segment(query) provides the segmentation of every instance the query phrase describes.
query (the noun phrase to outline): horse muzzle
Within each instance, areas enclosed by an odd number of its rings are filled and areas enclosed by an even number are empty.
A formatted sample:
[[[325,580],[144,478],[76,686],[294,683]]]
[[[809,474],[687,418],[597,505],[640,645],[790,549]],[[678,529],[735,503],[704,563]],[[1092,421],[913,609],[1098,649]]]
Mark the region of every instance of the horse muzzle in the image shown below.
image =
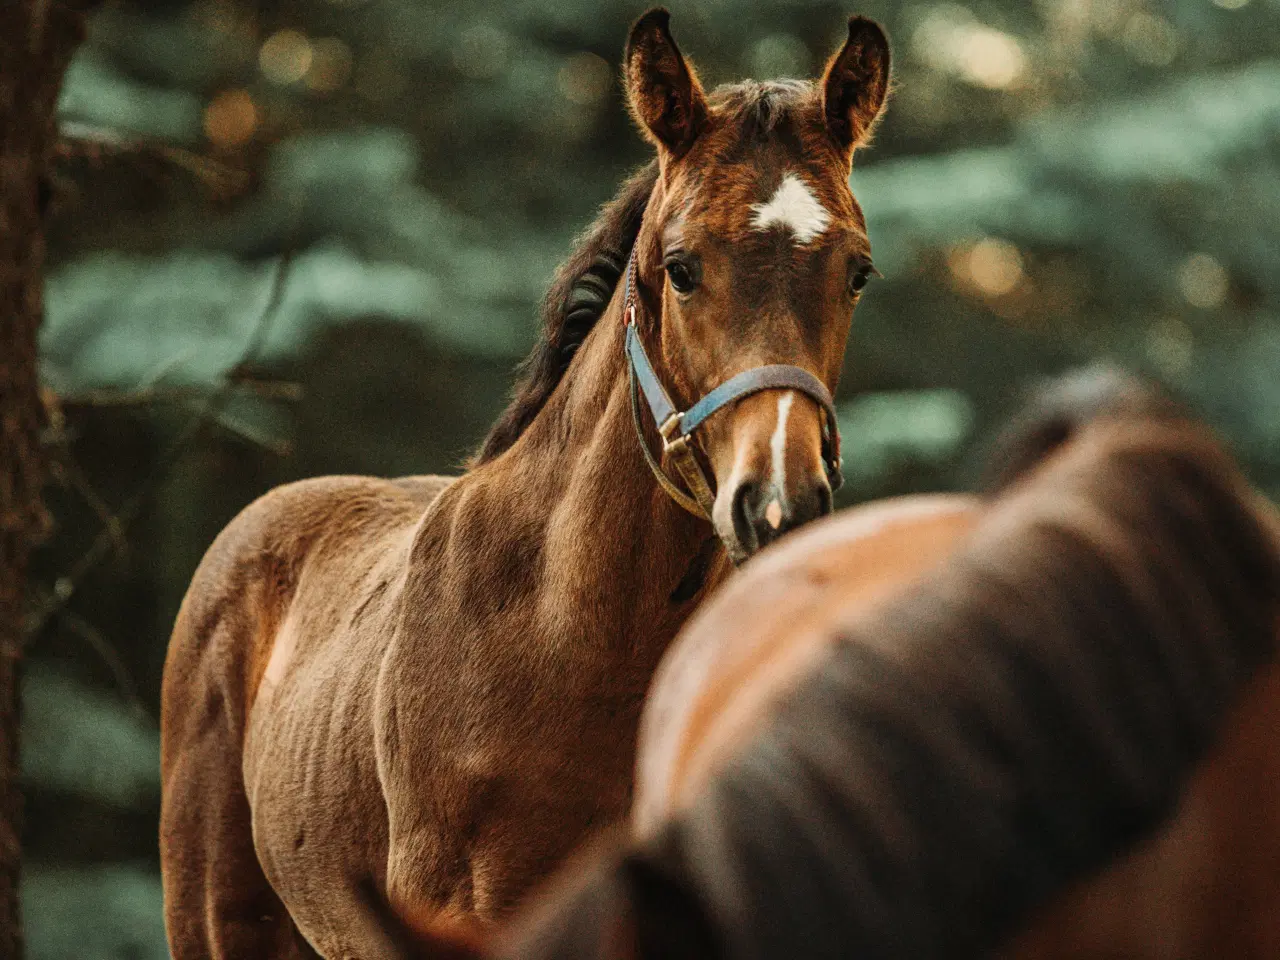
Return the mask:
[[[739,484],[730,494],[730,513],[733,542],[728,548],[731,558],[737,563],[751,556],[794,528],[832,512],[832,491],[825,477],[816,476],[789,493],[769,483],[747,480]]]

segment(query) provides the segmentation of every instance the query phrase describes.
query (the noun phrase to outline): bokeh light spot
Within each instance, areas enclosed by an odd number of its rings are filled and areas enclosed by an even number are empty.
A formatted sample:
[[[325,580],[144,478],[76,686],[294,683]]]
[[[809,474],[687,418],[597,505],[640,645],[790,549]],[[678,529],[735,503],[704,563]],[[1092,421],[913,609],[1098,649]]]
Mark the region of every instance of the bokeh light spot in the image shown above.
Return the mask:
[[[264,41],[259,53],[260,70],[267,79],[281,86],[293,84],[303,79],[311,68],[314,56],[312,45],[305,35],[295,30],[280,30]]]
[[[1149,331],[1146,338],[1146,351],[1151,360],[1167,375],[1181,375],[1189,369],[1194,355],[1194,338],[1186,324],[1174,318],[1167,318],[1155,324]]]
[[[1229,277],[1223,266],[1211,255],[1204,253],[1196,253],[1187,258],[1179,267],[1177,277],[1178,287],[1184,298],[1191,305],[1206,309],[1218,307],[1225,301],[1229,286]]]
[[[1250,0],[1212,0],[1213,5],[1226,10],[1237,10],[1246,6]]]
[[[251,140],[259,124],[258,110],[252,98],[247,91],[240,89],[224,91],[213,98],[204,111],[203,120],[204,131],[210,142],[222,149],[231,149],[242,146]]]
[[[351,75],[353,60],[350,50],[342,41],[335,38],[324,38],[314,44],[312,62],[306,76],[306,83],[311,90],[321,93],[328,93],[336,91],[346,84]]]
[[[585,106],[593,106],[601,102],[608,93],[612,79],[612,71],[610,65],[601,57],[591,52],[582,52],[568,57],[559,70],[557,80],[560,91],[571,102]]]
[[[959,251],[950,258],[950,267],[956,279],[988,296],[999,297],[1012,292],[1022,281],[1024,274],[1021,254],[1013,244],[997,238],[985,238],[966,250]]]
[[[1003,89],[1011,86],[1021,78],[1026,68],[1026,58],[1017,40],[1001,31],[983,27],[977,27],[967,32],[957,52],[960,76],[973,84],[991,89]]]
[[[912,34],[912,45],[917,56],[934,69],[957,76],[969,84],[990,89],[1005,89],[1015,86],[1028,72],[1028,59],[1018,39],[1004,32],[977,22],[966,8],[948,4],[937,6],[921,23]]]

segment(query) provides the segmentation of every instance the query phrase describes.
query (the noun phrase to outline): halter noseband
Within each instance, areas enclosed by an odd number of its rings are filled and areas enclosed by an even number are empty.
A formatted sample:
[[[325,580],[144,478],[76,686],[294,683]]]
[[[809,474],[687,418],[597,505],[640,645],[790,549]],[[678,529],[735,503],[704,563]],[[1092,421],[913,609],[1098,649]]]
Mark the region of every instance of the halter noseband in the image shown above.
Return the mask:
[[[739,373],[710,391],[685,412],[679,412],[656,375],[637,330],[638,305],[635,292],[636,250],[634,246],[628,262],[624,286],[625,350],[628,362],[633,420],[644,457],[660,486],[676,503],[694,515],[710,521],[715,498],[712,487],[692,448],[694,431],[718,411],[747,396],[765,390],[794,389],[813,399],[823,412],[822,454],[828,481],[833,492],[842,485],[840,441],[834,402],[827,387],[812,373],[794,365],[765,365]],[[682,490],[665,472],[647,445],[640,414],[639,396],[642,391],[663,442],[663,454],[669,457],[689,490]]]

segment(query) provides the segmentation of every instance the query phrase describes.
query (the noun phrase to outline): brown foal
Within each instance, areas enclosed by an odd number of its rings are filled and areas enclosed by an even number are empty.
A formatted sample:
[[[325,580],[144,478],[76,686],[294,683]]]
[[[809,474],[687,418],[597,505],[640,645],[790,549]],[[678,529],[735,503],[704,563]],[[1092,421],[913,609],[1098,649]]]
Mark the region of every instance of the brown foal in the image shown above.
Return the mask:
[[[161,849],[168,933],[174,958],[385,957],[403,953],[386,924],[389,909],[411,904],[444,927],[501,918],[592,829],[625,817],[630,803],[636,727],[650,676],[669,641],[728,564],[830,508],[830,424],[822,400],[835,387],[855,302],[873,270],[863,216],[847,185],[853,151],[870,137],[888,89],[889,52],[880,27],[859,17],[819,82],[740,83],[706,95],[670,35],[666,11],[654,10],[635,23],[627,45],[625,71],[631,112],[658,155],[606,209],[554,283],[544,309],[545,333],[513,402],[464,476],[387,480],[336,476],[281,487],[249,506],[215,541],[195,575],[175,624],[163,685]],[[661,488],[641,451],[670,439],[633,403],[623,334],[628,318],[672,404],[684,410],[719,384],[766,364],[804,372],[816,388],[755,388],[707,419],[687,446],[715,492],[702,510],[684,511]],[[633,257],[632,314],[617,281]]]

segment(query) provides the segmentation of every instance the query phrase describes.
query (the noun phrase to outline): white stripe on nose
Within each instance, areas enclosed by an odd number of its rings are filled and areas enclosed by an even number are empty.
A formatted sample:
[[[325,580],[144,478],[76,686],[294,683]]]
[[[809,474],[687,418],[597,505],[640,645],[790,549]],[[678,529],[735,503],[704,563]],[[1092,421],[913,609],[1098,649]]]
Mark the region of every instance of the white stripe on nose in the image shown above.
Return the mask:
[[[795,395],[793,391],[788,391],[779,396],[777,423],[770,442],[772,461],[771,481],[775,496],[784,496],[786,476],[785,452],[786,440],[786,423]]]

